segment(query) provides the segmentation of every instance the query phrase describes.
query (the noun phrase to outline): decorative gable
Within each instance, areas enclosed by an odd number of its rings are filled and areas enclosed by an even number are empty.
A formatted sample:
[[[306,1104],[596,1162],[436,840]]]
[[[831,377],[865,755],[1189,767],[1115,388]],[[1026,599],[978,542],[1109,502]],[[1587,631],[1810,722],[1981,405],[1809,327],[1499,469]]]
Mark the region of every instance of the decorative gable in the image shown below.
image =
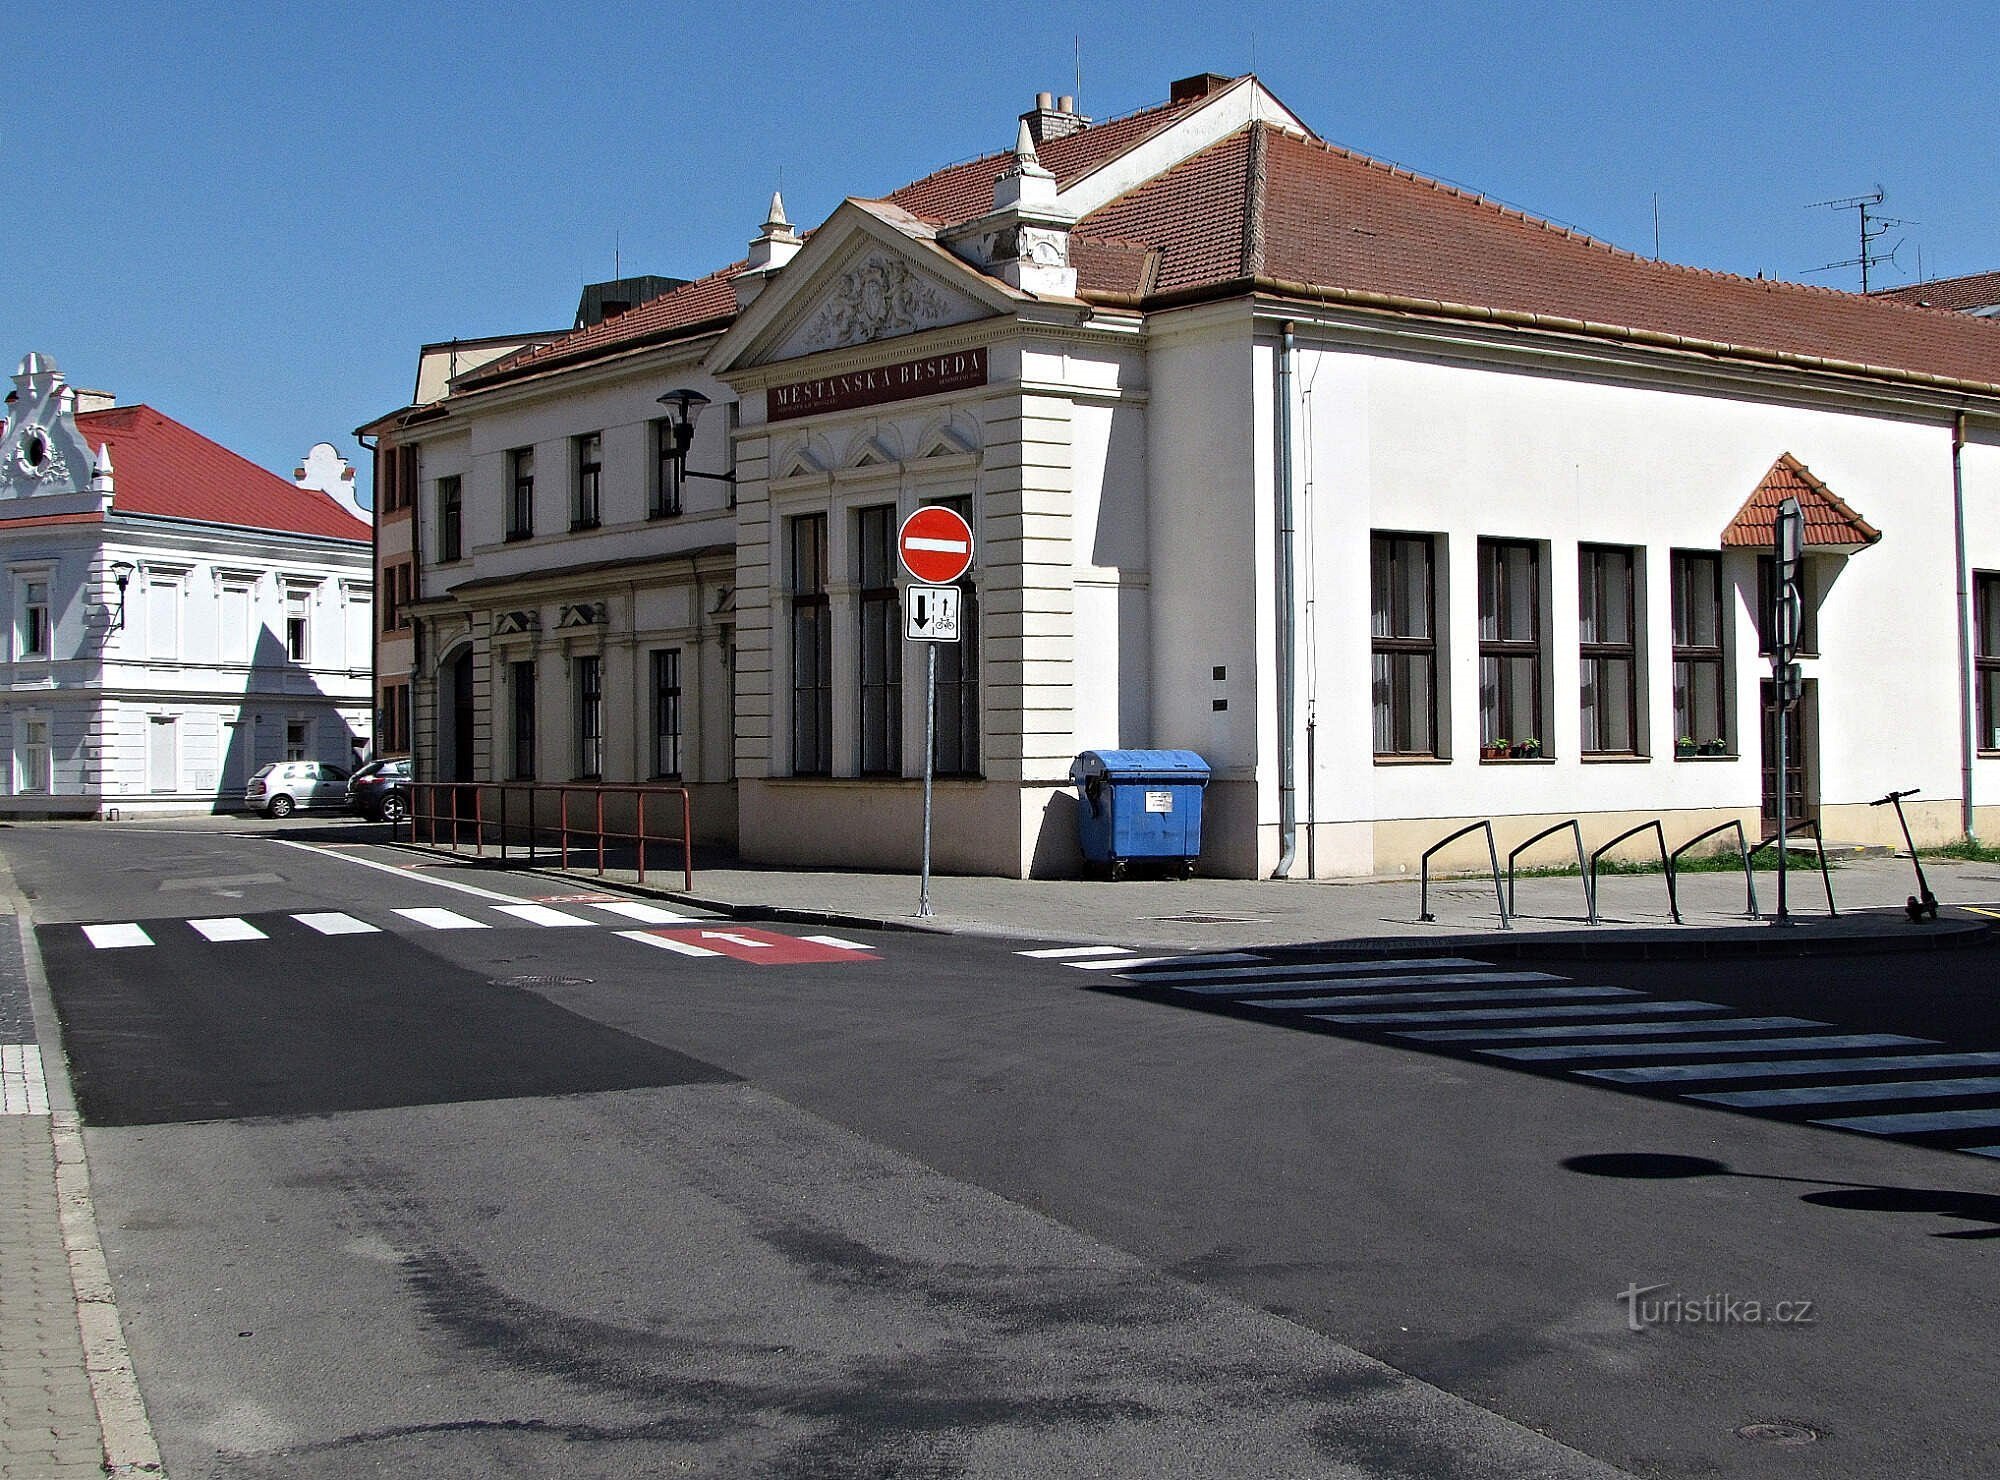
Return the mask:
[[[1808,470],[1797,458],[1788,452],[1781,454],[1721,536],[1723,546],[1770,548],[1774,541],[1777,510],[1786,497],[1798,498],[1804,520],[1804,547],[1823,551],[1853,550],[1877,543],[1882,534]]]
[[[784,340],[774,358],[787,359],[814,352],[894,338],[987,316],[987,310],[966,296],[945,287],[941,281],[912,267],[907,260],[878,249],[865,251],[847,267],[829,276],[807,321]]]
[[[54,361],[35,352],[24,356],[13,378],[15,390],[6,407],[5,437],[0,437],[0,498],[11,499],[88,493],[92,485],[96,458],[74,421],[74,395]]]

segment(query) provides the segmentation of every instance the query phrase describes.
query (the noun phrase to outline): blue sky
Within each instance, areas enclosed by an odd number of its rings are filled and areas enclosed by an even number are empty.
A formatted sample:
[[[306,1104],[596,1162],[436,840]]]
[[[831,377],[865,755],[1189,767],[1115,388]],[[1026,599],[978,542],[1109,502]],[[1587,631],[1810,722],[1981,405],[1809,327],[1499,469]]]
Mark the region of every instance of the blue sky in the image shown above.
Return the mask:
[[[109,4],[24,10],[10,26],[10,49],[38,55],[0,114],[10,188],[0,357],[51,353],[75,382],[148,403],[283,474],[316,441],[331,440],[370,477],[351,428],[408,400],[421,342],[568,325],[581,285],[623,270],[692,277],[739,257],[779,179],[794,222],[815,225],[846,195],[879,195],[941,164],[1012,145],[1014,120],[1038,90],[1073,92],[1080,39],[1083,112],[1102,119],[1163,101],[1174,77],[1252,70],[1327,139],[1441,177],[1639,252],[1652,252],[1657,195],[1662,256],[1699,266],[1852,288],[1856,270],[1807,271],[1857,254],[1856,216],[1810,205],[1883,188],[1900,259],[1875,270],[1880,285],[1934,277],[2000,269],[2000,150],[1988,67],[2000,6],[1888,7],[1851,4],[1282,6],[1267,0],[933,6],[641,5]]]

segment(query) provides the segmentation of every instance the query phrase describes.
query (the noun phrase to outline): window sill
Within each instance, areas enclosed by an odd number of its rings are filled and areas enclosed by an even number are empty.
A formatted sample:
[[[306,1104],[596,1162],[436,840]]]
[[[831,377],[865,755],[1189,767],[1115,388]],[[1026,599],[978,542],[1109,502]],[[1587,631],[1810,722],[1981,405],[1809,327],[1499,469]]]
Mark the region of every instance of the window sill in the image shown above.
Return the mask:
[[[1675,762],[1729,762],[1743,759],[1739,753],[1731,752],[1720,754],[1707,754],[1675,755]]]
[[[1584,753],[1579,758],[1580,762],[1587,765],[1606,764],[1650,764],[1653,759],[1651,755],[1618,753]]]
[[[1426,754],[1390,754],[1376,753],[1373,758],[1374,764],[1378,766],[1394,767],[1401,766],[1430,766],[1447,765],[1451,763],[1451,757]]]
[[[505,534],[503,543],[509,544],[523,542],[533,538],[533,531],[512,531]]]
[[[574,520],[569,527],[570,533],[585,532],[595,530],[601,527],[601,521],[596,519]]]
[[[647,516],[649,520],[656,520],[681,517],[683,510],[677,508],[671,509],[656,509],[650,510]]]
[[[1505,766],[1512,765],[1540,766],[1553,764],[1557,758],[1549,755],[1532,757],[1479,757],[1479,763],[1483,765]]]

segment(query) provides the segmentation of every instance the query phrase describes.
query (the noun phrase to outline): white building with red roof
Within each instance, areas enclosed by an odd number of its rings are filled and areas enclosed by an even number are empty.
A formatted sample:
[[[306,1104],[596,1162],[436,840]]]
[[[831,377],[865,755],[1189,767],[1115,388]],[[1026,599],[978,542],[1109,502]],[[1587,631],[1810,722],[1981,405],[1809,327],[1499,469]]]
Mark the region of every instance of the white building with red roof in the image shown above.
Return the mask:
[[[19,365],[0,438],[0,566],[7,600],[6,659],[0,666],[0,813],[10,816],[103,817],[240,808],[249,776],[266,762],[302,758],[346,766],[369,737],[373,573],[367,526],[326,493],[293,485],[146,405],[118,406],[102,393],[75,390],[48,357],[31,353]]]
[[[744,260],[453,378],[448,395],[366,427],[413,462],[414,523],[455,554],[416,563],[412,744],[421,774],[442,780],[686,781],[704,830],[767,862],[915,867],[922,801],[925,665],[905,635],[894,531],[914,507],[942,501],[967,514],[978,547],[963,593],[967,637],[940,664],[939,866],[1021,876],[1079,868],[1070,762],[1083,749],[1189,748],[1210,763],[1203,867],[1228,875],[1395,873],[1456,827],[1492,818],[1502,848],[1573,816],[1593,843],[1654,817],[1675,841],[1736,819],[1756,833],[1778,801],[1842,839],[1889,840],[1895,821],[1867,804],[1890,789],[1923,788],[1911,821],[1930,840],[1963,834],[2000,798],[2000,371],[2000,322],[1907,303],[1660,263],[1326,142],[1252,76],[1177,81],[1166,104],[1097,124],[1045,95],[1015,123],[1013,146],[839,209],[802,235],[775,202]],[[1768,701],[1769,538],[1785,498],[1805,513],[1801,687],[1780,761]],[[684,453],[673,432],[688,392],[712,404]]]

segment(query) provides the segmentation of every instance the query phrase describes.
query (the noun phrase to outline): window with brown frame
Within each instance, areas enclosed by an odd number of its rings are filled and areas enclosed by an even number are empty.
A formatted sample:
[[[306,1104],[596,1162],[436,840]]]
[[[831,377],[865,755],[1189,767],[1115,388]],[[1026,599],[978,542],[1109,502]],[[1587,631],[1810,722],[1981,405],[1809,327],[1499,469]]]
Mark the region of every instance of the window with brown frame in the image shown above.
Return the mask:
[[[1541,637],[1541,547],[1534,542],[1483,538],[1478,542],[1479,635],[1479,693],[1482,755],[1527,757],[1546,753],[1540,740],[1543,711],[1542,690],[1545,657]]]
[[[1727,753],[1727,700],[1721,565],[1719,552],[1674,551],[1671,558],[1674,721],[1677,758],[1695,754]]]
[[[1975,647],[1976,711],[1978,730],[1978,748],[1983,751],[2000,751],[2000,573],[1975,571]]]
[[[1580,751],[1585,754],[1631,755],[1640,753],[1636,578],[1635,551],[1628,547],[1584,545],[1579,547],[1579,648],[1581,675],[1581,710]]]
[[[1436,678],[1437,674],[1434,535],[1375,532],[1371,538],[1371,626],[1374,753],[1379,756],[1438,755]]]

